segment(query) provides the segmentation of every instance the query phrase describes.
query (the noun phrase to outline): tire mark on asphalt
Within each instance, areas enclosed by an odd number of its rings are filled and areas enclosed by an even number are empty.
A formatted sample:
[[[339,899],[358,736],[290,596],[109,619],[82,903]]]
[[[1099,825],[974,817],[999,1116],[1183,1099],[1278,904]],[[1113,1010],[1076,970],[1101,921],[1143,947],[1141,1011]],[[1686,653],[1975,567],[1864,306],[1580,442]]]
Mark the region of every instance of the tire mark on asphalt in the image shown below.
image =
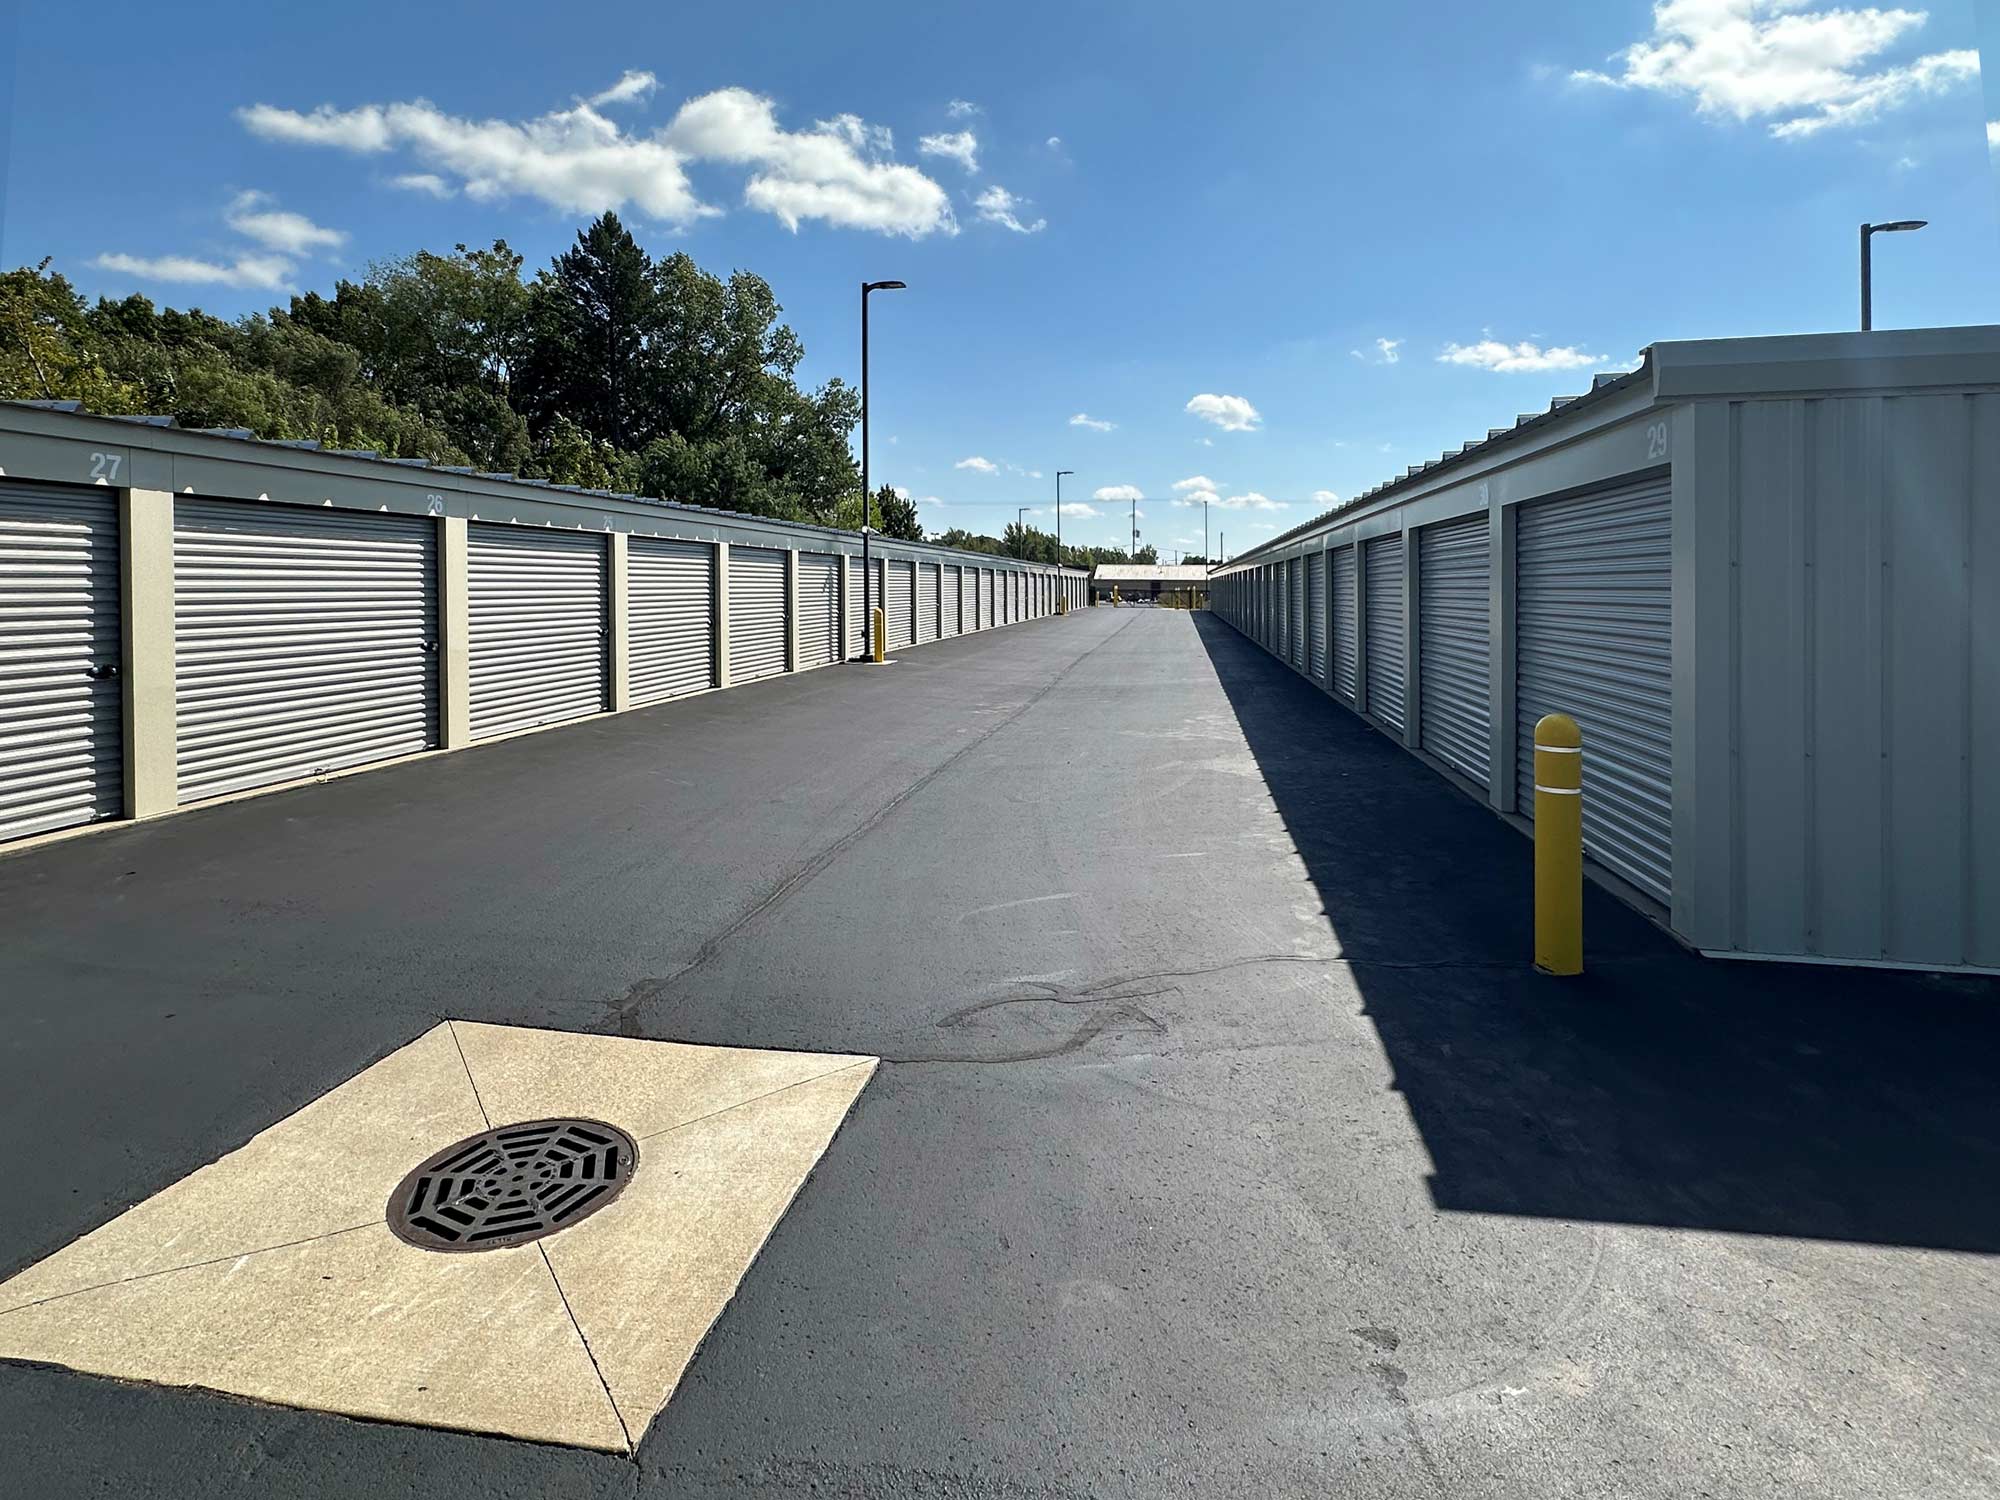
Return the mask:
[[[1028,713],[1086,661],[1130,628],[1134,615],[1074,659],[1011,712],[967,741],[940,763],[898,792],[859,824],[788,875],[716,933],[704,941],[691,958],[665,975],[639,980],[608,1008],[620,1035],[640,1038],[639,1013],[643,1008],[666,995],[683,977],[711,962],[725,944],[814,880],[849,850],[966,756]]]

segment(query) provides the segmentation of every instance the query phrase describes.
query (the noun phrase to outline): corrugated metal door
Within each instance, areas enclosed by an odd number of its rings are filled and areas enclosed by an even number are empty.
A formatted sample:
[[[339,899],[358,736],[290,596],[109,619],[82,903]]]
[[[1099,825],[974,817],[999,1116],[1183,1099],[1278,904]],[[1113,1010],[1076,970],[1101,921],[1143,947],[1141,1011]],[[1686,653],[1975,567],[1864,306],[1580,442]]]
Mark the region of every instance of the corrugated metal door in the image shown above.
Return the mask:
[[[1304,668],[1307,658],[1306,638],[1308,619],[1303,559],[1295,558],[1287,564],[1287,579],[1290,596],[1290,612],[1288,649],[1289,659],[1294,667]]]
[[[787,554],[784,550],[734,546],[730,547],[728,588],[730,681],[734,686],[785,672],[787,665]]]
[[[879,606],[881,600],[873,594],[874,584],[869,582],[860,557],[848,556],[847,563],[846,631],[850,658],[868,655],[867,626],[863,597],[864,585],[870,589],[869,607]],[[871,558],[869,568],[875,567]]]
[[[707,543],[634,536],[630,539],[628,557],[628,603],[629,607],[628,678],[632,701],[638,704],[715,687],[714,547]]]
[[[916,631],[916,642],[925,643],[937,639],[940,602],[940,565],[932,563],[920,563],[918,571],[918,589]]]
[[[983,585],[982,628],[991,628],[998,623],[999,589],[996,571],[988,568],[984,572]]]
[[[1419,532],[1419,727],[1423,748],[1482,785],[1489,780],[1491,710],[1490,665],[1489,524],[1484,512],[1460,520],[1429,526]]]
[[[941,634],[948,636],[954,636],[962,633],[961,614],[963,569],[957,565],[943,569],[941,602],[942,616]]]
[[[1521,812],[1533,817],[1533,726],[1542,715],[1560,710],[1574,716],[1584,735],[1584,847],[1600,862],[1663,902],[1671,899],[1671,533],[1669,481],[1661,477],[1558,501],[1522,505],[1516,538],[1517,786]]]
[[[0,839],[10,839],[119,816],[123,813],[120,552],[116,492],[30,488],[11,484],[0,490]]]
[[[978,569],[961,567],[959,615],[961,633],[970,633],[978,628],[977,600]]]
[[[1314,681],[1325,683],[1327,671],[1327,647],[1329,622],[1326,559],[1324,552],[1314,552],[1308,556],[1309,641],[1308,670]]]
[[[1367,713],[1400,732],[1404,727],[1405,694],[1403,596],[1403,542],[1401,534],[1369,540],[1365,545]]]
[[[602,711],[607,697],[606,552],[602,535],[472,522],[468,527],[469,676],[471,733],[482,738]]]
[[[887,571],[888,617],[886,625],[887,645],[892,650],[912,645],[915,617],[915,563],[908,561],[890,560]]]
[[[1358,689],[1358,640],[1356,620],[1356,567],[1354,546],[1347,545],[1333,551],[1330,599],[1333,683],[1336,691],[1351,704],[1355,701]]]
[[[801,670],[835,663],[840,657],[839,619],[840,603],[840,557],[833,555],[801,552],[798,561],[798,636],[799,666]]]
[[[178,498],[173,506],[177,800],[185,803],[428,749],[438,745],[436,523],[427,518],[300,508],[269,504]]]

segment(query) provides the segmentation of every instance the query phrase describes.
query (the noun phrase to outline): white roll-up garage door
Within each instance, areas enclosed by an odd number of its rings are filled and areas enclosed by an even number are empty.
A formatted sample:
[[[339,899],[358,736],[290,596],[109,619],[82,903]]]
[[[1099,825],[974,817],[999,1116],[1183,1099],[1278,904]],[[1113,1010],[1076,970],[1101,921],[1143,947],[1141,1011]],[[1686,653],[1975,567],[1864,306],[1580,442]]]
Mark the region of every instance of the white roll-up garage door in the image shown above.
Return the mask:
[[[909,561],[891,560],[888,564],[887,644],[890,650],[905,648],[911,645],[914,638],[915,604],[915,564]]]
[[[602,711],[607,698],[606,547],[601,535],[474,522],[468,526],[469,677],[471,733],[483,738]]]
[[[998,584],[995,570],[985,568],[981,585],[982,591],[981,628],[991,628],[998,623]]]
[[[10,484],[0,489],[0,839],[11,839],[119,816],[123,813],[120,558],[117,502],[112,490],[61,490]]]
[[[734,686],[783,673],[787,666],[787,552],[775,549],[734,546],[730,547],[728,589],[730,682]]]
[[[963,568],[955,565],[944,569],[941,600],[942,618],[941,633],[947,636],[954,636],[962,633]]]
[[[174,502],[174,580],[177,800],[186,803],[434,748],[438,743],[436,523],[426,518],[180,497]]]
[[[933,563],[920,563],[918,573],[918,590],[916,632],[916,639],[920,644],[935,640],[938,635],[938,619],[940,604],[940,565]]]
[[[1485,512],[1426,528],[1419,532],[1419,727],[1423,748],[1482,785],[1489,780],[1491,704],[1489,524]]]
[[[1359,673],[1356,598],[1356,556],[1354,547],[1348,544],[1332,552],[1332,572],[1330,598],[1333,684],[1336,691],[1351,704],[1356,700]]]
[[[1288,658],[1294,667],[1303,669],[1307,659],[1306,637],[1309,619],[1306,596],[1304,559],[1295,557],[1287,565],[1287,579],[1290,596]]]
[[[977,607],[978,599],[978,570],[970,567],[961,567],[959,619],[961,633],[969,633],[979,628]]]
[[[880,606],[880,598],[873,591],[876,585],[869,579],[859,556],[848,556],[847,567],[846,631],[850,659],[868,654],[866,614],[863,595],[865,583],[871,591],[865,603],[868,608]],[[869,568],[875,567],[871,558]]]
[[[1405,671],[1405,638],[1403,608],[1403,541],[1400,534],[1370,540],[1365,544],[1366,642],[1367,710],[1370,715],[1400,732],[1404,726]]]
[[[1310,619],[1308,637],[1308,670],[1314,680],[1321,683],[1326,681],[1328,661],[1329,602],[1326,557],[1324,551],[1308,554],[1308,605]]]
[[[628,679],[632,702],[640,703],[707,690],[715,685],[714,545],[708,543],[634,536],[628,551],[628,602],[629,608]]]
[[[1669,480],[1663,476],[1557,501],[1522,505],[1516,536],[1517,790],[1521,813],[1533,817],[1533,725],[1546,713],[1561,711],[1574,717],[1583,733],[1583,839],[1589,854],[1662,902],[1671,900],[1672,865],[1671,524]]]
[[[840,607],[840,557],[833,555],[801,552],[798,559],[799,665],[801,670],[831,664],[840,659],[839,619]]]

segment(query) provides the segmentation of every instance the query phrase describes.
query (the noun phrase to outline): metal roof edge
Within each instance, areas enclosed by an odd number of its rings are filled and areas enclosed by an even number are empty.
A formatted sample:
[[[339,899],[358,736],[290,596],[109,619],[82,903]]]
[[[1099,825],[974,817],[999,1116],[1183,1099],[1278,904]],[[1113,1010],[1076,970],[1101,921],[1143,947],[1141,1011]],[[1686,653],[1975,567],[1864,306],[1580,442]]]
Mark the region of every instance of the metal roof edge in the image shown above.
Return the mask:
[[[1867,390],[2000,385],[2000,325],[1967,325],[1948,327],[1839,332],[1722,339],[1663,341],[1653,346],[1658,396],[1671,399],[1738,396],[1752,397]]]

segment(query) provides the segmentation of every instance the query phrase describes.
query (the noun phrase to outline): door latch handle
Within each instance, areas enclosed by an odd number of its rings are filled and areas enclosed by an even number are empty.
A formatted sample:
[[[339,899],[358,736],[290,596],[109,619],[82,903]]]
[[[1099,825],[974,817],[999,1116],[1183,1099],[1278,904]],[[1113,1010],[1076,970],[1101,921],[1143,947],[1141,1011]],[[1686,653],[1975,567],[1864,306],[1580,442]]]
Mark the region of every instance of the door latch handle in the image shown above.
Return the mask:
[[[115,680],[119,675],[119,668],[114,664],[102,664],[88,667],[84,674],[88,680],[103,681]]]

